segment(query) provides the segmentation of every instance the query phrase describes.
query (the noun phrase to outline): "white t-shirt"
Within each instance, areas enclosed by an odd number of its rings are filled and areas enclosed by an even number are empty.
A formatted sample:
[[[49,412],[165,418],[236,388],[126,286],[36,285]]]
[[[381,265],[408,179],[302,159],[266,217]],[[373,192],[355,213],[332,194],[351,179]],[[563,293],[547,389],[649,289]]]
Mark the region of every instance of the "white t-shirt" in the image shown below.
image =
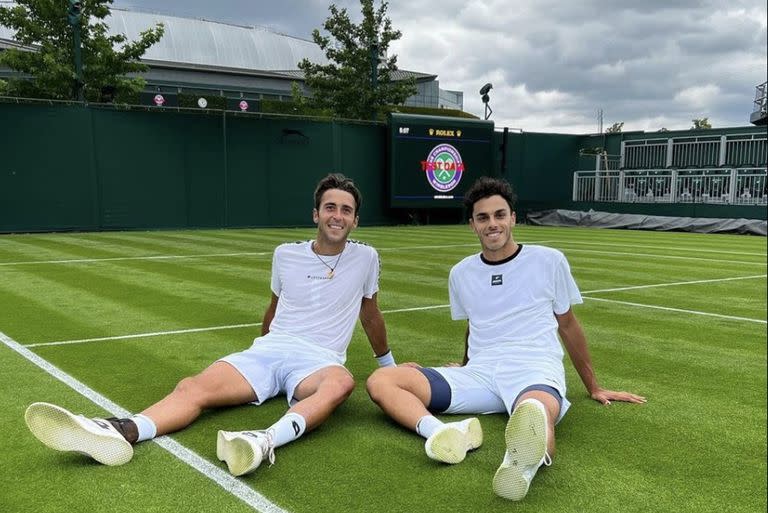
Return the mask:
[[[379,257],[375,249],[360,242],[349,240],[340,256],[317,256],[312,249],[312,241],[306,241],[282,244],[276,248],[273,255],[271,289],[279,298],[275,315],[270,325],[270,333],[290,335],[331,350],[346,358],[345,353],[350,342],[355,324],[360,312],[363,297],[370,298],[378,291]],[[329,269],[322,261],[334,268],[333,277],[329,278]]]
[[[562,314],[567,312],[573,304],[583,303],[565,256],[559,251],[545,247],[525,244],[511,258],[498,263],[487,263],[477,254],[465,258],[452,268],[449,279],[449,289],[452,319],[469,319],[468,356],[470,360],[497,360],[501,358],[513,358],[519,362],[528,358],[534,361],[562,361],[563,351],[557,336],[558,325],[553,313]]]

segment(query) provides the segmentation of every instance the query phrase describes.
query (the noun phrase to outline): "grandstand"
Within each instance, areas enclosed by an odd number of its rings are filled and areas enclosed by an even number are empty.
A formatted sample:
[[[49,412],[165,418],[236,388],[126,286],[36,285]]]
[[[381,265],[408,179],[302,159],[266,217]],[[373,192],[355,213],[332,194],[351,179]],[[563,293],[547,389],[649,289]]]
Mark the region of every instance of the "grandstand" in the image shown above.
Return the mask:
[[[750,122],[756,125],[764,125],[768,124],[768,98],[767,94],[768,90],[768,82],[764,82],[756,87],[756,90],[753,111],[750,117]]]
[[[573,175],[573,201],[590,201],[608,203],[698,203],[732,205],[768,205],[768,193],[766,177],[766,130],[737,128],[716,130],[677,132],[667,132],[663,135],[629,134],[620,141],[619,155],[596,154],[594,169],[575,171]]]

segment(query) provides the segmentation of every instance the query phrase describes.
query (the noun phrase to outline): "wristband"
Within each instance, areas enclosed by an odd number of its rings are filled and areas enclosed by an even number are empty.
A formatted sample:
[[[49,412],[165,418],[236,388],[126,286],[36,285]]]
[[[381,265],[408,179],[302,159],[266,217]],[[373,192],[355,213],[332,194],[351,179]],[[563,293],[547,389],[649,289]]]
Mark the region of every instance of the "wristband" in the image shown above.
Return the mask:
[[[391,351],[392,350],[388,350],[385,354],[375,357],[380,367],[392,367],[396,366],[396,363]]]

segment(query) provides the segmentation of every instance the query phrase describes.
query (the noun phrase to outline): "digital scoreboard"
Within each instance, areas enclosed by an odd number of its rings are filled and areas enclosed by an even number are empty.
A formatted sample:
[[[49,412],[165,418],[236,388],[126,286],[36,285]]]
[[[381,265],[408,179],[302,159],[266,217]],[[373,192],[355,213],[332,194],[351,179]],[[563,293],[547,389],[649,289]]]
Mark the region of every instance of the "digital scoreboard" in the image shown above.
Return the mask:
[[[389,166],[390,206],[396,208],[429,208],[462,207],[464,193],[478,177],[493,174],[494,164],[494,123],[490,121],[392,113],[389,122]]]

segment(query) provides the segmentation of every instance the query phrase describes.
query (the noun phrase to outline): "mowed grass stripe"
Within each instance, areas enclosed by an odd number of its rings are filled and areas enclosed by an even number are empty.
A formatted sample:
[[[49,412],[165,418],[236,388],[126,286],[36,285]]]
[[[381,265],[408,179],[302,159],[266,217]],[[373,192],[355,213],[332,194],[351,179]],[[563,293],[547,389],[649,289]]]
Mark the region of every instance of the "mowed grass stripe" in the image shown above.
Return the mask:
[[[762,320],[766,319],[766,277],[735,282],[727,282],[723,281],[706,283],[682,284],[663,288],[649,287],[588,294],[601,298],[646,304],[662,307],[667,307],[707,312],[713,315],[717,314]]]
[[[130,325],[143,331],[156,331],[158,326],[175,326],[182,329],[188,326],[189,319],[194,319],[203,325],[221,324],[221,318],[227,319],[226,325],[252,321],[262,314],[270,297],[266,294],[258,294],[255,279],[253,291],[237,294],[231,289],[222,287],[217,283],[196,284],[191,271],[188,279],[163,278],[160,274],[127,269],[123,267],[100,266],[83,268],[36,269],[32,272],[20,273],[21,283],[26,285],[18,292],[28,294],[33,298],[44,298],[62,312],[66,312],[74,319],[84,319],[91,323],[126,333]],[[56,338],[83,338],[95,336],[107,336],[115,332],[104,331],[100,332],[87,331],[73,337],[60,334]],[[37,328],[48,335],[44,337],[50,340],[49,324]],[[10,319],[11,326],[16,323]],[[261,306],[261,312],[255,313]]]

